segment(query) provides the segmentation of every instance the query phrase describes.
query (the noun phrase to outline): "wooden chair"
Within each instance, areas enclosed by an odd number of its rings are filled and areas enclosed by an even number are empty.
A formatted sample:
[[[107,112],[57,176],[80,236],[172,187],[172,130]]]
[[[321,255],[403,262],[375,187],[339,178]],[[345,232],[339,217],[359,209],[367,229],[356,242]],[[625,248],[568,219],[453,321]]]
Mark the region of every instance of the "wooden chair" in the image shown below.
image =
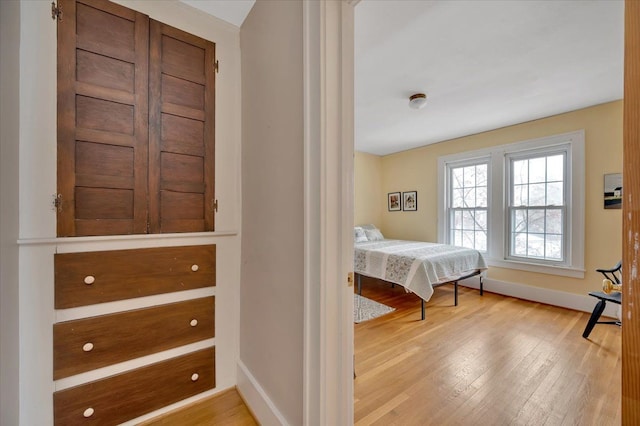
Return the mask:
[[[606,278],[616,285],[616,290],[608,292],[589,292],[589,295],[598,299],[599,300],[594,309],[582,335],[585,338],[587,338],[596,324],[614,324],[620,326],[622,322],[618,321],[598,321],[606,306],[607,301],[620,305],[621,303],[621,293],[619,290],[619,285],[621,285],[621,276],[622,262],[619,262],[613,269],[597,269],[596,271],[601,273]]]

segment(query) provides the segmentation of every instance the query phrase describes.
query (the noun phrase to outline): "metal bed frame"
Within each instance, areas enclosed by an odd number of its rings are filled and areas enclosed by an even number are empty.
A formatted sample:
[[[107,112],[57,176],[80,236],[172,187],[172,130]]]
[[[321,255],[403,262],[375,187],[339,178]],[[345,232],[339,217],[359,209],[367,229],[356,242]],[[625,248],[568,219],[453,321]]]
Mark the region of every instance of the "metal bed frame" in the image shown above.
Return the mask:
[[[483,277],[481,274],[482,270],[476,270],[468,274],[454,280],[449,281],[436,284],[433,287],[449,284],[454,284],[454,305],[457,306],[458,304],[458,281],[466,279],[478,275],[479,275],[479,287],[480,295],[483,296]],[[356,273],[357,277],[358,295],[361,295],[362,288],[361,279],[362,274]],[[421,320],[425,320],[425,300],[421,298]],[[395,283],[383,280],[379,278],[375,277],[371,277],[382,281],[389,282],[395,288]]]

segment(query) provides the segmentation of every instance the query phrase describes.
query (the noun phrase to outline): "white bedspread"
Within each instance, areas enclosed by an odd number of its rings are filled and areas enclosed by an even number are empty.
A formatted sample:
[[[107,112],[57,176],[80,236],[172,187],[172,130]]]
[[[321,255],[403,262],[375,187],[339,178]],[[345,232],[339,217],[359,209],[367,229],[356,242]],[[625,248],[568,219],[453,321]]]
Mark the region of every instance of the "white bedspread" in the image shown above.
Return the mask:
[[[434,285],[456,280],[477,270],[487,270],[487,265],[481,253],[476,250],[434,243],[384,239],[379,241],[355,243],[354,268],[356,273],[380,279],[400,285],[427,301],[432,297]]]

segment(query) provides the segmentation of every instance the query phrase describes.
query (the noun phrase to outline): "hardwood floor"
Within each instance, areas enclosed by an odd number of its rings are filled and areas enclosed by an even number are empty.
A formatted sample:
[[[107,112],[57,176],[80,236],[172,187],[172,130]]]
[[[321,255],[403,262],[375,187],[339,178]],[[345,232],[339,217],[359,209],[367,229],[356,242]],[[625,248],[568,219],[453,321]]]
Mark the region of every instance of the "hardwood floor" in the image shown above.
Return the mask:
[[[363,295],[393,307],[397,310],[379,318],[355,325],[355,425],[362,425],[592,425],[605,426],[621,424],[621,329],[610,325],[596,325],[588,341],[581,337],[588,318],[588,314],[488,293],[481,297],[478,291],[460,287],[459,307],[453,307],[453,286],[438,287],[427,307],[425,321],[420,321],[420,300],[414,295],[406,294],[402,287],[363,278]],[[142,425],[258,425],[234,388],[205,400],[144,423]]]
[[[258,425],[235,388],[232,388],[208,398],[151,420],[141,423],[140,426],[159,426],[163,425],[172,426],[251,426]]]
[[[459,307],[453,307],[453,287],[449,285],[436,288],[434,296],[427,305],[425,321],[420,321],[420,302],[417,296],[405,293],[403,288],[363,277],[363,296],[396,308],[394,312],[355,326],[355,425],[619,425],[621,421],[621,328],[610,325],[596,325],[588,340],[581,337],[589,314],[487,293],[482,297],[477,290],[460,287]]]

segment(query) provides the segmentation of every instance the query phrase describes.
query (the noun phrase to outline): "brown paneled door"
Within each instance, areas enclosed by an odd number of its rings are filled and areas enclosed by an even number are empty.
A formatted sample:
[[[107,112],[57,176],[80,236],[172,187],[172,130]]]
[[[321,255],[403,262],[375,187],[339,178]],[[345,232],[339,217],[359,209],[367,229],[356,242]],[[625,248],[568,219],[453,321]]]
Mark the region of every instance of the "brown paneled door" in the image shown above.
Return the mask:
[[[58,236],[71,236],[209,231],[214,230],[214,77],[215,45],[211,42],[152,20],[145,15],[105,0],[59,0],[65,16],[58,27]]]
[[[57,231],[60,236],[146,233],[147,224],[148,94],[148,19],[145,15],[106,1],[82,0],[61,0],[60,5],[64,11],[64,20],[58,25],[58,191],[60,197]]]
[[[150,162],[149,166],[150,184],[150,225],[152,233],[208,231],[213,230],[214,172],[214,153],[212,141],[214,137],[214,72],[215,52],[213,43],[158,22],[151,19],[150,28],[150,91],[153,95],[150,99]]]

